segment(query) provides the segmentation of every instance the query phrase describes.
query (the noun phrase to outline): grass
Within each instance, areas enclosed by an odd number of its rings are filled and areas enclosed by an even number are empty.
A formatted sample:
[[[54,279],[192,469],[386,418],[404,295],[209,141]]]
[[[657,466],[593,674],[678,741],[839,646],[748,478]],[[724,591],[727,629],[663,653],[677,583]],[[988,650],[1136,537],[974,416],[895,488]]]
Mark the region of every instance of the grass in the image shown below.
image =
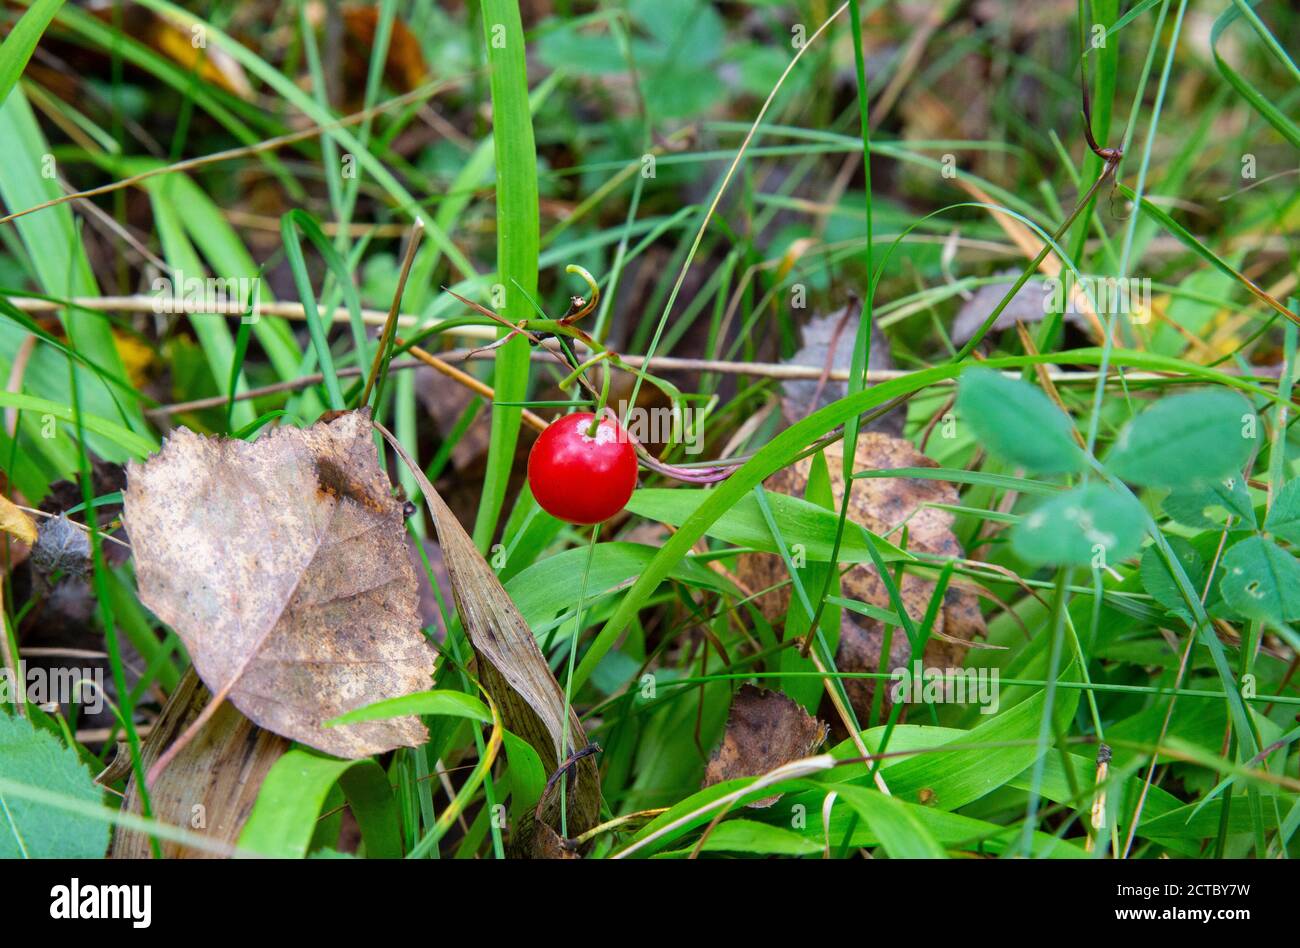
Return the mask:
[[[422,504],[407,523],[433,605],[424,614],[440,658],[423,705],[430,743],[353,763],[295,748],[271,768],[246,827],[222,845],[268,854],[505,858],[553,775],[562,789],[557,830],[590,858],[1012,855],[1112,859],[1296,856],[1300,811],[1297,655],[1300,590],[1289,486],[1295,479],[1296,228],[1300,18],[1283,3],[1096,0],[977,19],[966,4],[712,4],[691,0],[529,7],[497,0],[454,9],[426,0],[382,0],[325,28],[310,5],[211,4],[199,13],[159,0],[126,8],[149,32],[61,3],[36,0],[0,14],[0,217],[57,202],[0,224],[0,402],[9,414],[0,441],[6,495],[27,507],[61,510],[60,480],[75,482],[79,519],[110,534],[122,526],[102,471],[152,454],[175,424],[251,441],[375,394],[374,412],[434,480],[501,579],[599,754],[600,827],[570,826],[567,772],[545,773],[537,748],[503,724],[485,691]],[[77,647],[101,652],[115,711],[91,727],[81,706],[20,709],[99,772],[125,738],[137,778],[146,767],[142,737],[189,664],[177,638],[136,599],[134,574],[94,529],[87,576],[39,575],[32,561],[3,550],[6,635],[16,659],[36,648],[60,583],[93,605],[76,626]],[[550,419],[609,387],[612,402],[698,411],[705,453],[657,447],[626,513],[595,530],[558,522],[538,507],[525,481],[526,410]],[[976,590],[988,636],[948,671],[998,672],[998,712],[946,701],[883,703],[894,667],[846,668],[839,640],[850,621],[916,653],[943,644],[945,592]],[[744,682],[783,692],[837,730],[828,746],[790,768],[700,787]],[[449,288],[509,322],[560,318],[583,288],[566,266],[589,270],[602,294],[582,328],[636,365],[589,364],[582,391],[557,387],[573,371],[518,336],[460,365],[493,397],[403,367],[413,344],[442,357],[506,338],[503,323],[460,304]],[[1176,476],[1233,451],[1209,417],[1189,419],[1158,448],[1168,484],[1115,465],[1151,407],[1198,389],[1237,393],[1250,451],[1232,472]],[[884,465],[913,486],[949,482],[954,495],[867,533],[855,501],[885,482],[862,455],[872,421],[891,410],[906,440],[938,466]],[[815,319],[860,306],[851,362],[829,406],[784,418],[781,378]],[[257,301],[301,304],[286,316],[157,312],[148,297],[154,279],[256,280]],[[1082,504],[1055,535],[1108,526],[1096,495],[1127,505],[1142,541],[1086,560],[1031,534],[1058,503]],[[1057,276],[1138,282],[1150,306],[1098,311],[1090,327],[1037,305]],[[966,415],[980,365],[1013,380],[1000,438]],[[1039,471],[1015,446],[1050,440],[1023,420],[1044,404],[1075,446],[1060,465]],[[0,795],[84,816],[86,804],[0,763]],[[109,794],[95,816],[153,834],[155,848],[195,842],[180,823],[121,812]],[[777,559],[788,616],[743,580],[754,550]],[[917,547],[925,516],[948,515],[960,555]],[[715,484],[687,480],[726,451],[734,464]],[[390,346],[366,310],[402,314]],[[1082,83],[1097,145],[1124,151],[1118,162],[1087,146]],[[147,172],[150,178],[74,200],[61,198]],[[799,464],[812,472],[792,492],[774,485]],[[876,681],[874,704],[855,709],[852,687]],[[418,502],[416,478],[396,464],[393,482]],[[404,278],[406,242],[417,220],[424,230]],[[879,579],[870,602],[854,577],[869,568]],[[977,331],[955,337],[957,314],[973,310]],[[883,339],[893,369],[867,363]],[[742,804],[776,792],[783,798],[767,810]]]

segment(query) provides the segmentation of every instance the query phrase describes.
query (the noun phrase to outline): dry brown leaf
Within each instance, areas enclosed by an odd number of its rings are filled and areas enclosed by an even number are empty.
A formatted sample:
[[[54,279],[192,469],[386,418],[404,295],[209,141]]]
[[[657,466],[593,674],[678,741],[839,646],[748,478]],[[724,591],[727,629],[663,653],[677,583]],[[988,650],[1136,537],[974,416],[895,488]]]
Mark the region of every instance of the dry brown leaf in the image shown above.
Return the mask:
[[[92,548],[86,529],[70,520],[64,513],[59,516],[43,519],[38,528],[37,542],[31,549],[30,563],[42,576],[49,576],[57,572],[78,576],[86,574],[90,569]]]
[[[387,82],[400,92],[409,92],[428,80],[429,70],[418,39],[401,18],[394,18],[391,25],[387,55],[384,67],[384,75]],[[368,68],[378,28],[380,11],[377,6],[349,6],[341,8],[351,50],[357,61],[357,72],[364,76],[364,68]]]
[[[5,497],[0,494],[0,530],[9,534],[28,545],[35,544],[37,537],[37,529],[35,523],[31,517]]]
[[[877,535],[887,535],[906,520],[909,550],[943,556],[964,555],[951,529],[953,514],[924,504],[957,504],[957,490],[944,481],[897,478],[867,478],[854,481],[848,517]],[[968,589],[949,586],[923,656],[927,664],[940,667],[960,667],[967,649],[963,643],[985,635],[986,628],[976,595]],[[840,672],[878,672],[883,641],[883,624],[845,609],[841,611],[840,641],[835,659]],[[768,619],[783,624],[791,593],[783,560],[772,554],[746,554],[740,558],[737,571],[742,581],[757,590],[782,582],[786,584],[759,597],[758,606]],[[906,440],[875,431],[860,434],[855,457],[856,471],[938,466]],[[861,563],[843,574],[841,596],[893,610],[888,591],[873,566]],[[935,587],[931,581],[905,572],[899,590],[906,612],[917,624],[923,619]],[[768,490],[803,497],[812,461],[805,458],[771,476],[764,484]],[[875,679],[846,680],[845,687],[861,722],[866,720],[875,690]],[[842,443],[824,449],[837,509],[843,498]],[[906,666],[912,657],[904,630],[894,630],[885,672]],[[887,690],[883,707],[890,707]]]
[[[845,307],[832,313],[811,318],[801,329],[802,347],[783,363],[825,369],[829,360],[831,370],[850,370],[855,342],[860,322],[860,315],[847,314]],[[791,424],[815,411],[847,395],[847,382],[827,380],[824,384],[817,379],[785,380],[782,384],[782,413]],[[868,369],[876,370],[893,369],[893,364],[889,341],[882,330],[872,327]],[[895,410],[873,421],[866,429],[901,434],[905,413]],[[832,342],[834,342],[834,355],[830,358]]]
[[[427,741],[427,731],[415,716],[330,728],[322,722],[372,702],[428,689],[434,657],[420,630],[416,576],[406,553],[402,504],[392,497],[390,481],[377,462],[368,413],[347,413],[305,429],[279,428],[255,442],[203,437],[179,428],[156,456],[129,465],[123,512],[133,549],[141,600],[180,635],[203,682],[218,696],[227,693],[237,709],[260,726],[338,757],[357,758]]]
[[[950,332],[953,343],[963,345],[973,337],[992,311],[1002,300],[1014,284],[1016,273],[1007,273],[1007,282],[982,286],[975,290],[971,299],[963,304],[953,322]],[[991,326],[989,332],[998,333],[1014,327],[1017,322],[1030,324],[1042,321],[1046,315],[1043,305],[1043,287],[1030,283],[1022,287]],[[1086,319],[1080,314],[1071,312],[1064,315],[1065,321],[1081,328],[1086,327]]]
[[[762,690],[746,683],[733,697],[728,720],[722,742],[708,762],[702,786],[707,787],[731,779],[760,776],[776,768],[811,755],[825,739],[828,730],[826,725],[809,715],[795,702],[779,692]],[[778,794],[749,802],[747,806],[759,808],[770,806],[780,798]]]
[[[248,101],[254,100],[254,91],[243,68],[235,58],[212,42],[197,42],[203,37],[195,28],[161,12],[149,11],[131,28],[140,32],[132,33],[138,40],[154,48],[177,63],[187,72],[196,72],[203,81]]]
[[[377,428],[412,471],[429,506],[450,578],[458,613],[476,653],[478,677],[501,712],[504,726],[528,742],[537,752],[548,775],[556,773],[560,761],[586,748],[585,731],[574,709],[568,708],[568,746],[562,751],[565,723],[565,696],[538,647],[534,634],[473,542],[423,472],[392,434],[376,423]],[[567,798],[567,828],[571,838],[581,834],[596,824],[601,801],[599,775],[593,755],[586,755],[571,766]],[[530,815],[512,830],[512,846],[525,855],[543,858],[555,856],[549,835],[535,826]],[[544,800],[543,822],[558,826],[559,789]]]
[[[154,782],[149,795],[154,817],[165,823],[194,829],[216,843],[235,846],[256,800],[260,787],[271,767],[290,746],[287,740],[255,726],[228,701],[207,721],[166,771]],[[195,721],[212,697],[192,670],[180,680],[140,751],[145,770]],[[113,858],[150,858],[152,854],[148,834],[120,828],[114,834],[109,856]],[[222,853],[196,849],[174,840],[160,842],[163,858],[215,858]],[[129,777],[122,807],[124,813],[141,813],[141,802],[137,780]],[[111,782],[105,776],[99,782]]]

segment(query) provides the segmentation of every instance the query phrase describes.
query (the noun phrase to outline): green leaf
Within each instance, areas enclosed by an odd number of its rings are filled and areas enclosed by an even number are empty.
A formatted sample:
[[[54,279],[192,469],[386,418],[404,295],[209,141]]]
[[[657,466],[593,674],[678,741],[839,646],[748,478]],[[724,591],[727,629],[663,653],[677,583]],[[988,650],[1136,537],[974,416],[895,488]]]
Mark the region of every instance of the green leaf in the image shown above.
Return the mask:
[[[64,299],[81,296],[98,296],[100,291],[70,204],[64,204],[22,217],[13,222],[30,262],[31,275],[48,296]],[[126,380],[127,374],[114,341],[110,321],[99,313],[70,308],[60,315],[69,344],[85,361],[98,367],[97,373],[77,369],[82,408],[103,418],[125,413],[124,423],[144,438],[150,437],[139,408],[140,396],[129,389],[109,388],[103,376]],[[43,174],[42,156],[53,153],[21,88],[15,86],[0,109],[0,140],[6,147],[5,161],[0,161],[0,199],[12,210],[27,208],[64,195],[58,181]],[[33,359],[24,378],[24,385],[39,396],[70,404],[69,374],[64,367],[43,383],[36,382],[38,359]],[[121,462],[129,457],[120,447],[91,430],[95,436],[88,439],[88,448],[106,460]],[[36,443],[43,453],[55,454],[57,439],[39,439]],[[66,477],[74,468],[55,464]]]
[[[1225,521],[1213,519],[1205,514],[1208,509],[1221,508],[1233,517],[1232,530],[1253,529],[1257,526],[1255,512],[1248,488],[1239,474],[1234,474],[1221,481],[1217,481],[1198,487],[1175,491],[1169,494],[1161,504],[1162,508],[1178,522],[1199,528],[1220,530],[1225,526]]]
[[[534,632],[538,635],[558,614],[571,612],[575,608],[576,593],[573,587],[574,578],[587,568],[588,548],[575,547],[553,555],[527,567],[503,583],[504,588]],[[616,590],[639,575],[657,550],[647,545],[618,541],[597,544],[590,553],[591,561],[587,579],[587,598],[589,603],[606,594]],[[695,586],[722,592],[735,592],[734,587],[724,578],[693,558],[686,558],[670,572],[670,578]]]
[[[1300,477],[1286,483],[1279,492],[1267,514],[1264,527],[1267,531],[1291,543],[1300,543]]]
[[[1126,558],[1136,551],[1144,535],[1142,507],[1130,497],[1121,494],[1102,484],[1094,483],[1067,492],[1044,503],[1029,514],[1012,531],[1012,548],[1017,555],[1031,563],[1089,566],[1096,564],[1099,553],[1103,563],[1114,564]]]
[[[948,468],[902,467],[860,471],[853,475],[854,479],[893,477],[946,481],[953,484],[963,484],[988,487],[997,490],[1007,490],[1027,494],[1055,494],[1061,491],[1061,485],[1016,476]]]
[[[876,790],[845,784],[835,784],[830,787],[859,813],[888,855],[893,858],[906,858],[939,859],[946,858],[946,852],[912,811],[913,807],[894,797],[885,795]]]
[[[1215,20],[1210,33],[1210,44],[1217,68],[1233,88],[1287,140],[1295,147],[1300,148],[1300,127],[1293,121],[1265,95],[1233,69],[1219,53],[1218,44],[1221,35],[1241,14],[1241,6],[1231,5]],[[1294,64],[1283,53],[1281,58],[1294,69]],[[1267,30],[1262,30],[1267,39],[1273,39]]]
[[[1223,574],[1220,587],[1224,600],[1236,611],[1247,618],[1263,620],[1277,626],[1284,626],[1290,621],[1300,618],[1300,565],[1292,555],[1269,540],[1253,535],[1234,546],[1224,555]]]
[[[448,690],[432,690],[383,700],[355,709],[326,722],[325,726],[330,727],[411,715],[444,715],[466,718],[484,723],[491,723],[492,717],[486,706],[478,699],[465,693]]]
[[[1122,430],[1106,460],[1106,466],[1120,479],[1145,486],[1179,488],[1204,485],[1239,474],[1253,447],[1255,426],[1246,421],[1255,415],[1250,404],[1239,395],[1219,389],[1208,389],[1164,398],[1128,423]]]
[[[85,430],[101,435],[125,451],[128,456],[143,457],[157,450],[157,443],[149,437],[141,435],[94,415],[83,415],[80,421]],[[10,407],[41,414],[49,414],[64,422],[75,423],[73,410],[71,406],[24,394],[0,391],[0,407]]]
[[[839,514],[800,498],[768,491],[766,497],[778,528],[789,547],[802,543],[808,561],[825,562],[830,559]],[[779,552],[755,496],[751,493],[741,498],[707,527],[706,534],[726,542],[774,553]],[[681,527],[714,493],[701,489],[676,489],[650,488],[636,490],[627,505],[628,511],[650,519]],[[867,544],[872,544],[887,562],[912,558],[896,546],[850,521],[846,522],[844,535],[838,558],[843,563],[871,562]]]
[[[941,750],[903,758],[885,770],[885,778],[892,793],[902,799],[914,799],[922,789],[930,790],[934,807],[944,810],[954,810],[980,798],[1012,780],[1034,764],[1040,755],[1037,740],[1044,712],[1045,692],[1039,691],[1013,707],[1002,709],[962,735],[941,743]],[[1052,712],[1058,729],[1066,727],[1077,707],[1080,691],[1068,688],[1056,691]],[[869,749],[876,751],[885,731],[883,726],[866,731],[864,738]],[[866,765],[851,765],[836,771],[838,780],[855,771],[866,777]],[[856,754],[856,748],[847,741],[832,752],[837,757]],[[1060,676],[1062,681],[1077,681],[1076,668],[1072,665]]]
[[[325,235],[314,217],[300,209],[293,209],[281,216],[281,237],[297,290],[303,306],[311,340],[319,363],[332,409],[343,409],[344,401],[328,341],[329,323],[324,320],[319,310],[310,275],[298,236],[299,232],[312,243],[335,278],[336,285],[342,288],[359,357],[364,354],[366,342],[360,303],[348,265]]]
[[[1008,378],[989,369],[977,368],[964,372],[959,383],[957,406],[960,417],[995,455],[1030,471],[1045,474],[1075,472],[1083,467],[1083,454],[1074,440],[1072,421],[1058,409],[1042,391],[1022,380]]]
[[[343,790],[358,821],[369,856],[385,858],[401,855],[397,829],[399,825],[397,806],[384,772],[373,759],[342,760],[302,748],[292,748],[274,764],[264,780],[253,809],[240,835],[239,847],[275,858],[302,858],[307,854],[321,809],[332,787],[338,783]]]
[[[813,855],[822,853],[822,846],[813,839],[782,827],[745,819],[734,819],[720,823],[707,838],[701,847],[701,851],[714,852],[718,851],[790,856]]]
[[[511,790],[511,815],[516,820],[535,807],[544,790],[547,776],[539,755],[530,744],[507,729],[503,734],[503,742],[509,764],[509,774]]]
[[[545,25],[549,28],[540,38],[537,44],[538,57],[541,62],[552,69],[561,69],[574,75],[607,75],[627,72],[627,62],[614,41],[608,35],[577,32],[571,25],[559,20],[551,20]]]
[[[498,274],[506,296],[500,315],[512,323],[536,317],[530,297],[537,297],[540,238],[540,221],[537,159],[528,84],[526,48],[519,6],[514,0],[482,0],[482,19],[488,58],[497,180],[496,211]],[[480,552],[488,550],[510,481],[522,415],[522,408],[497,407],[492,412],[487,465],[472,536]],[[495,398],[506,403],[526,398],[529,374],[529,345],[520,335],[500,348],[494,363]]]
[[[106,851],[109,839],[109,822],[30,799],[0,793],[0,858],[101,858]],[[56,795],[96,805],[102,804],[102,790],[94,784],[91,774],[81,762],[76,751],[63,744],[47,731],[39,730],[29,720],[0,711],[0,778]]]
[[[1190,619],[1190,614],[1177,585],[1157,547],[1151,544],[1143,553],[1140,565],[1140,578],[1144,589],[1168,610]],[[1185,537],[1169,536],[1167,540],[1171,549],[1195,590],[1203,589],[1205,578],[1205,564],[1198,550]]]
[[[190,182],[182,176],[152,178],[144,183],[144,189],[150,196],[155,226],[166,262],[173,268],[173,291],[178,294],[190,292],[186,282],[204,280],[208,275],[186,232],[185,223],[194,214],[190,202],[180,199],[182,181]],[[236,343],[226,319],[203,313],[189,314],[188,320],[217,384],[222,386],[234,377],[235,385],[226,392],[231,395],[247,389],[247,382],[236,366]],[[228,409],[234,427],[242,427],[253,422],[255,418],[253,403],[245,400],[231,402]],[[247,300],[251,308],[257,300]],[[238,297],[238,292],[232,292],[231,297]]]
[[[62,5],[63,0],[36,0],[12,28],[9,34],[0,46],[0,106],[4,103],[12,89],[19,79],[39,40],[51,20]]]
[[[887,625],[900,626],[901,622],[899,615],[892,611],[878,607],[872,604],[835,596],[828,596],[826,601],[870,618]]]
[[[759,483],[803,452],[809,443],[840,424],[894,398],[961,375],[965,365],[947,364],[913,372],[904,377],[888,380],[834,402],[779,432],[726,480],[710,491],[708,497],[657,553],[592,642],[574,674],[575,687],[586,681],[672,568],[725,512],[738,503]],[[1189,362],[1148,352],[1114,349],[1108,353],[1094,347],[1044,355],[998,357],[987,361],[991,367],[1008,368],[1047,363],[1101,365],[1104,356],[1109,364],[1158,371],[1170,371],[1245,391],[1273,401],[1277,395],[1241,378]]]

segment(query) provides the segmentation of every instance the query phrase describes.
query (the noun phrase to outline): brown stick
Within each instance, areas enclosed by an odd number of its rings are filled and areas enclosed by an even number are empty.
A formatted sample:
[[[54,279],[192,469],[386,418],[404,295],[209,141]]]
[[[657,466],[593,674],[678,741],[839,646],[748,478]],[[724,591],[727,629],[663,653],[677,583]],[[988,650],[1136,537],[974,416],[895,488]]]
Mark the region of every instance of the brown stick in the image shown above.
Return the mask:
[[[416,251],[422,238],[425,225],[421,218],[417,218],[412,228],[389,313],[380,337],[378,347],[360,401],[360,405],[366,405],[394,332],[404,292]]]

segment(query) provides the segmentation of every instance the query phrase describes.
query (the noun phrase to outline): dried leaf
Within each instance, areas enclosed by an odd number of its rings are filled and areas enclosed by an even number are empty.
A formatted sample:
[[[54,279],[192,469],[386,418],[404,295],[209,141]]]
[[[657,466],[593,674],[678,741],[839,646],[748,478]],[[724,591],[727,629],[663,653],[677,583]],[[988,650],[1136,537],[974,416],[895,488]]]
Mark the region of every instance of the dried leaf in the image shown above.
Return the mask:
[[[433,653],[420,631],[416,577],[406,552],[402,504],[393,498],[388,477],[378,465],[367,413],[347,413],[305,429],[279,428],[256,442],[203,437],[179,428],[148,462],[129,465],[124,515],[132,543],[141,600],[182,637],[200,677],[216,695],[226,690],[235,706],[258,725],[338,757],[357,758],[428,740],[425,727],[414,716],[329,728],[322,723],[363,705],[429,688]]]
[[[955,344],[962,345],[971,339],[993,310],[1012,288],[1016,274],[1010,273],[1006,282],[982,286],[975,290],[971,299],[963,304],[952,324],[951,337]],[[1046,314],[1043,302],[1044,287],[1031,282],[1022,287],[999,315],[990,329],[992,334],[1011,328],[1018,322],[1030,324],[1042,321]],[[1064,317],[1066,321],[1079,327],[1086,327],[1087,321],[1082,315],[1074,312],[1067,312]]]
[[[208,721],[153,784],[149,795],[154,816],[163,822],[193,829],[218,844],[236,845],[268,770],[291,745],[285,739],[255,726],[227,701]],[[180,680],[141,749],[142,764],[146,771],[162,751],[189,727],[212,698],[192,669]],[[114,835],[110,854],[111,858],[151,858],[148,835],[120,828]],[[163,858],[211,858],[221,853],[195,849],[173,840],[161,843]],[[136,779],[129,777],[122,808],[123,812],[141,813],[141,803]],[[113,772],[97,778],[100,783],[112,783]],[[129,752],[123,764],[130,768]],[[116,759],[114,771],[121,766]]]
[[[106,23],[113,24],[116,17],[121,17],[122,29],[135,40],[154,49],[175,62],[186,72],[196,72],[199,79],[249,101],[254,98],[254,92],[242,67],[232,56],[212,43],[197,43],[198,34],[179,19],[167,14],[132,5],[122,9],[106,4],[92,6],[91,12]]]
[[[776,768],[811,755],[826,738],[828,727],[809,715],[795,702],[779,692],[761,690],[747,683],[734,695],[723,740],[707,764],[703,787],[742,777],[760,776]],[[779,794],[748,802],[749,807],[768,807],[781,798]]]
[[[478,676],[501,713],[505,727],[528,742],[536,750],[548,775],[558,770],[559,762],[588,744],[582,724],[571,706],[568,710],[568,748],[562,751],[566,699],[536,642],[535,636],[493,571],[430,482],[400,444],[386,429],[376,425],[416,477],[435,524],[461,622],[471,641],[478,660]],[[574,763],[568,783],[567,826],[571,838],[596,825],[600,804],[599,774],[592,754]],[[524,854],[543,858],[554,854],[545,842],[549,838],[526,819],[512,831],[512,841],[519,841]],[[547,797],[542,815],[545,823],[558,826],[559,790]]]
[[[907,521],[909,550],[943,556],[963,556],[963,552],[951,530],[953,515],[925,504],[957,504],[958,496],[953,486],[943,481],[899,478],[867,478],[854,481],[848,518],[881,536]],[[925,662],[938,667],[957,667],[963,662],[967,642],[984,635],[986,630],[976,595],[968,589],[949,586],[925,650]],[[840,640],[835,659],[839,672],[879,672],[884,626],[876,620],[844,609],[841,613]],[[771,620],[783,625],[791,594],[784,562],[772,554],[745,554],[738,563],[738,576],[749,588],[762,589],[782,582],[786,584],[758,598],[759,609]],[[856,471],[938,466],[907,440],[876,432],[860,434],[854,463]],[[893,611],[888,591],[873,566],[861,563],[846,572],[841,581],[841,596]],[[932,581],[904,572],[899,591],[908,616],[917,624],[923,619],[935,587]],[[774,474],[764,485],[770,490],[803,497],[812,461],[804,459]],[[860,721],[865,722],[875,690],[875,679],[852,679],[844,683]],[[825,450],[837,510],[843,496],[842,445],[837,443]],[[895,627],[885,671],[906,666],[912,657],[905,632]],[[889,707],[888,690],[883,705]]]
[[[384,76],[388,83],[401,92],[411,91],[427,81],[429,72],[419,40],[401,18],[394,18],[391,25],[387,55],[384,67]],[[350,5],[342,8],[343,19],[350,43],[359,65],[368,66],[377,34],[380,10],[377,6],[362,6]]]
[[[825,369],[834,341],[834,355],[829,364],[833,370],[850,370],[853,351],[860,320],[856,315],[845,320],[846,308],[833,313],[811,319],[802,329],[803,347],[791,358],[783,363]],[[782,412],[788,421],[796,421],[834,401],[844,398],[847,393],[847,382],[827,380],[819,389],[819,379],[786,380],[782,385]],[[869,369],[889,369],[893,367],[888,339],[881,330],[873,327],[869,357]],[[869,429],[901,434],[905,414],[896,410],[870,423]]]
[[[87,531],[61,514],[57,517],[44,519],[39,526],[37,540],[32,549],[30,560],[32,566],[41,574],[47,576],[59,571],[72,575],[83,575],[90,569],[91,545]]]
[[[21,541],[30,545],[35,543],[37,539],[37,531],[36,524],[30,516],[11,502],[8,498],[0,494],[0,531],[8,533]]]

